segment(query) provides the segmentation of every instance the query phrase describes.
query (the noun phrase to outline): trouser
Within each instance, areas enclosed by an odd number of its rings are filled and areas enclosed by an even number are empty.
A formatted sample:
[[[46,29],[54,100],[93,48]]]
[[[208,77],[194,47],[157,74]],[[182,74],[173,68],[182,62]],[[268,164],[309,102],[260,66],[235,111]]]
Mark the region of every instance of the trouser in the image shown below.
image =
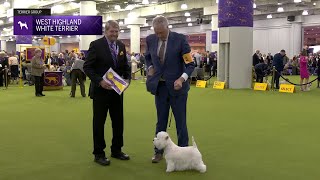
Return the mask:
[[[155,102],[157,110],[157,115],[156,134],[162,131],[166,131],[168,122],[169,110],[171,106],[171,108],[176,122],[176,126],[178,141],[178,146],[184,147],[189,145],[188,144],[189,139],[188,137],[188,133],[186,121],[186,108],[187,98],[188,94],[178,95],[180,96],[174,96],[170,95],[165,83],[165,82],[160,81],[158,87],[157,94],[155,97]],[[162,153],[164,152],[155,148],[155,153]]]
[[[77,79],[80,84],[81,95],[84,97],[86,96],[85,92],[84,77],[83,72],[79,69],[74,69],[73,71],[72,69],[71,78],[71,96],[73,96],[74,98],[75,94],[77,81]]]
[[[104,135],[105,122],[107,117],[108,109],[112,123],[113,139],[112,137],[111,153],[117,153],[121,152],[121,149],[123,145],[123,125],[124,127],[123,118],[123,95],[118,95],[115,91],[111,90],[107,93],[102,96],[95,95],[93,98],[93,133],[94,149],[93,154],[96,156],[105,156],[104,150],[106,146]]]
[[[35,82],[35,95],[39,95],[40,94],[41,96],[43,89],[44,80],[44,76],[42,73],[42,76],[34,76]]]

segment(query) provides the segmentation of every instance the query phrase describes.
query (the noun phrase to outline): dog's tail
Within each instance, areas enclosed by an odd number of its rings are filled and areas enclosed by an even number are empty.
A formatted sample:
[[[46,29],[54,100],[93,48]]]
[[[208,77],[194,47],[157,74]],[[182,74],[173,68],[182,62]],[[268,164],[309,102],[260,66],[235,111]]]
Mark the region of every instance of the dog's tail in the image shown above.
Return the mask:
[[[197,148],[197,146],[193,136],[192,135],[192,139],[193,147]]]

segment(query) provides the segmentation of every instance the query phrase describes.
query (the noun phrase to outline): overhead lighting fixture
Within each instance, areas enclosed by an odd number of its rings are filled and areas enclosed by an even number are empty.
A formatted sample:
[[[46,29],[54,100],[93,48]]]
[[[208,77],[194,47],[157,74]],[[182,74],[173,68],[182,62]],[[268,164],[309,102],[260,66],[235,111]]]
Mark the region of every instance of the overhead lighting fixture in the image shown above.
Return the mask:
[[[268,14],[270,15],[267,15],[267,19],[272,19],[272,14]]]
[[[277,12],[284,12],[284,8],[283,7],[279,7],[277,10]]]
[[[282,3],[277,3],[277,5],[282,5]]]
[[[60,36],[59,39],[62,39],[62,36]]]
[[[188,23],[188,26],[192,26],[192,23]]]
[[[187,18],[186,21],[187,22],[191,22],[191,18]]]
[[[170,29],[174,26],[171,25],[169,25],[168,28]]]
[[[121,9],[120,5],[115,5],[114,9],[116,10],[120,10]]]
[[[149,26],[149,24],[147,23],[145,23],[144,26]]]
[[[79,13],[73,13],[73,16],[79,16]]]
[[[67,37],[70,38],[72,36],[68,35]]]
[[[188,13],[187,11],[184,15],[184,16],[189,17],[190,15],[189,11]]]
[[[154,29],[152,25],[150,28],[152,31]]]
[[[216,0],[217,5],[219,2],[219,0]]]
[[[314,6],[318,5],[316,4],[318,3],[313,3]]]
[[[256,3],[253,3],[253,8],[255,9],[257,7]]]
[[[120,30],[121,33],[124,33],[124,30]]]
[[[185,3],[181,5],[181,9],[187,9],[188,8],[187,3],[186,5]]]
[[[10,3],[6,0],[3,5],[5,5],[3,6],[7,8],[10,7]]]
[[[130,10],[130,11],[134,9],[135,6],[130,4],[131,5],[129,5],[124,9],[126,10]]]
[[[302,2],[302,0],[294,0],[294,3],[298,3]]]
[[[302,13],[302,15],[308,15],[309,14],[307,10],[304,10]]]
[[[148,3],[149,5],[149,0],[143,0],[142,3],[143,4],[147,5]]]
[[[123,21],[119,21],[119,25],[123,25],[124,24]]]
[[[36,36],[32,37],[35,39],[38,37]]]

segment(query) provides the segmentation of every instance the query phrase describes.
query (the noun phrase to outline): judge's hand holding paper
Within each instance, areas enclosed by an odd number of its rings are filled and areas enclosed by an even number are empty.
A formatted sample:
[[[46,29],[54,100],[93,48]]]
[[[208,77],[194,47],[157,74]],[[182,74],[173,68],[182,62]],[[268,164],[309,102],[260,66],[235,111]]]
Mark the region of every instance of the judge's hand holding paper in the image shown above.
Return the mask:
[[[113,89],[114,90],[120,95],[128,88],[129,84],[129,80],[125,80],[120,76],[111,68],[109,68],[109,69],[105,74],[103,77],[103,81],[105,81],[99,84],[104,88],[109,90]]]

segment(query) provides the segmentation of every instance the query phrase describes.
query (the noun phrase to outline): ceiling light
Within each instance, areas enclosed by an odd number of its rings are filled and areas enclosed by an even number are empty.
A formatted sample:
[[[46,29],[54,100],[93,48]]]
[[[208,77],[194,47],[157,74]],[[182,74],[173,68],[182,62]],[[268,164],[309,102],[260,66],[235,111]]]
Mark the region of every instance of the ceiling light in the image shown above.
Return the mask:
[[[256,3],[253,3],[253,8],[256,8],[257,7]]]
[[[123,25],[124,24],[123,21],[119,21],[119,25]]]
[[[306,10],[305,9],[302,13],[302,15],[308,15],[308,11]]]
[[[298,3],[302,2],[302,0],[294,0],[294,3]]]
[[[36,36],[32,37],[35,39],[38,37]]]
[[[142,4],[146,4],[144,5],[149,4],[149,1],[147,0],[143,0],[142,3]]]
[[[77,13],[73,13],[73,16],[79,16],[79,13],[75,12]]]
[[[6,1],[8,0],[6,0],[3,5],[5,6],[3,7],[8,7],[6,8],[10,7],[10,3],[8,2]]]
[[[216,3],[219,3],[219,0],[216,0]]]
[[[188,8],[187,4],[182,4],[181,7],[181,9],[187,9]]]
[[[130,5],[132,4],[128,5],[125,9],[126,10],[130,10],[130,11],[134,9],[134,5]]]
[[[120,30],[121,33],[124,33],[124,30]]]
[[[121,9],[120,5],[115,5],[114,9],[116,10],[120,10]]]
[[[149,26],[149,24],[147,23],[145,23],[144,26]]]
[[[186,21],[187,22],[191,22],[191,18],[187,18]]]
[[[61,39],[62,37],[63,36],[58,37]]]
[[[150,29],[153,30],[154,29],[151,25]]]
[[[68,35],[67,37],[70,38],[72,36]]]
[[[188,23],[188,26],[192,26],[192,23]]]
[[[279,7],[277,10],[277,12],[284,12],[284,11],[283,7]]]
[[[272,18],[272,14],[268,14],[270,15],[267,15],[267,19],[271,19]]]
[[[156,4],[157,2],[157,0],[152,0],[151,3],[152,4]]]
[[[184,16],[189,17],[190,15],[189,11],[188,13],[187,11],[184,15]]]
[[[317,3],[313,3],[313,4],[315,7]]]
[[[282,5],[282,3],[277,3],[277,5]]]
[[[171,29],[172,27],[172,25],[170,25],[167,27]]]

